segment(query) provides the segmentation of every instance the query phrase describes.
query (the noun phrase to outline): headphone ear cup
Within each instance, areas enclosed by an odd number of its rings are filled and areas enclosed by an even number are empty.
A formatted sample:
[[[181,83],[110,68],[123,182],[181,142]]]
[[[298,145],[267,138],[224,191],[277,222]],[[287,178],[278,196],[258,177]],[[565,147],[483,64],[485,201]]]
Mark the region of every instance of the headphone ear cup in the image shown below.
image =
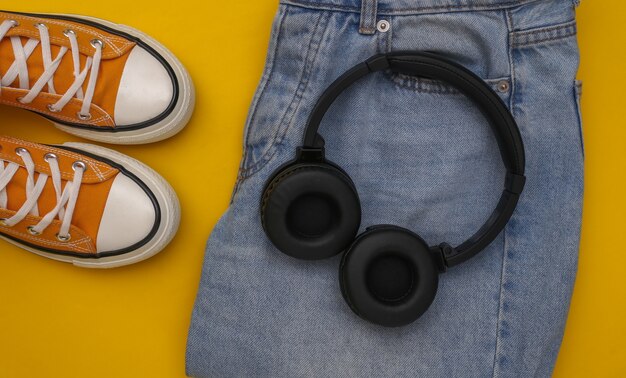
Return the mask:
[[[265,232],[274,245],[285,254],[299,259],[312,260],[327,258],[342,252],[352,241],[357,233],[360,225],[361,215],[360,201],[354,185],[348,175],[338,167],[325,163],[296,163],[282,170],[271,179],[264,192],[261,207],[261,217]]]
[[[370,228],[358,237],[343,256],[340,266],[340,287],[345,301],[356,314],[362,318],[379,325],[391,327],[404,326],[416,320],[428,309],[435,297],[438,285],[438,269],[427,245],[419,236],[408,230],[394,226]]]

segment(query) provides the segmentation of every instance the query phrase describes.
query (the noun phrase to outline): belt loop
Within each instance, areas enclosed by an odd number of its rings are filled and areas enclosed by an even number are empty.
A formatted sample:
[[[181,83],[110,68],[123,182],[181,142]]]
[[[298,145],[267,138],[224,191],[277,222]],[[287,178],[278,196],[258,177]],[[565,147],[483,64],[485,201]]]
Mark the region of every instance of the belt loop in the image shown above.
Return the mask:
[[[377,12],[378,4],[378,0],[361,0],[361,14],[359,32],[361,34],[375,34],[376,30]]]

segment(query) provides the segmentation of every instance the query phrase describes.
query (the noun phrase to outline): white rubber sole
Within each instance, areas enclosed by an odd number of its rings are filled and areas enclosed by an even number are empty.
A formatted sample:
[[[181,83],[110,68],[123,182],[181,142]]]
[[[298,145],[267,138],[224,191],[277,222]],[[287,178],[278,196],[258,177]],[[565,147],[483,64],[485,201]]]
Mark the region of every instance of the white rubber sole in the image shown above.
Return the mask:
[[[157,173],[149,167],[139,161],[117,152],[103,147],[80,143],[66,143],[62,145],[73,148],[106,158],[119,164],[135,175],[148,186],[156,198],[161,210],[161,222],[155,235],[146,244],[135,250],[121,255],[98,258],[81,258],[73,256],[67,256],[50,253],[38,250],[2,236],[0,238],[32,253],[55,260],[70,263],[78,267],[91,268],[113,268],[133,264],[148,259],[163,250],[171,241],[177,232],[180,222],[180,205],[177,197],[172,187]]]
[[[191,118],[195,104],[195,88],[188,72],[181,63],[167,48],[145,33],[131,27],[92,17],[66,14],[48,14],[54,16],[65,16],[97,23],[128,34],[138,38],[152,48],[166,60],[172,68],[179,86],[179,96],[174,108],[168,116],[159,122],[151,126],[135,130],[110,132],[104,131],[94,131],[69,126],[53,122],[57,128],[67,133],[91,140],[105,143],[126,145],[133,144],[145,144],[160,141],[172,137],[183,129]],[[43,18],[47,15],[40,14]]]

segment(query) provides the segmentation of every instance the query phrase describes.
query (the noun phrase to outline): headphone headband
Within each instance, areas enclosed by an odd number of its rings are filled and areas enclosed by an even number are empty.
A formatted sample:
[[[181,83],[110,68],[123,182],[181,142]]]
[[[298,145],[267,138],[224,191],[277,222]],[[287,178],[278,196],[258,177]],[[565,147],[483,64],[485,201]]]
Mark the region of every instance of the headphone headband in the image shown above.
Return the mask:
[[[490,122],[491,128],[495,135],[504,164],[507,171],[503,193],[493,213],[482,227],[469,239],[455,248],[445,243],[433,248],[441,257],[441,269],[462,263],[478,253],[493,241],[505,226],[512,215],[524,186],[525,182],[524,172],[525,162],[524,148],[519,130],[513,117],[500,97],[481,79],[472,72],[460,65],[432,53],[424,52],[396,52],[387,54],[379,54],[353,67],[332,83],[319,99],[308,120],[301,149],[305,151],[322,149],[324,141],[317,132],[324,116],[337,97],[350,86],[363,77],[371,73],[389,69],[393,72],[443,81],[457,88],[477,105]]]

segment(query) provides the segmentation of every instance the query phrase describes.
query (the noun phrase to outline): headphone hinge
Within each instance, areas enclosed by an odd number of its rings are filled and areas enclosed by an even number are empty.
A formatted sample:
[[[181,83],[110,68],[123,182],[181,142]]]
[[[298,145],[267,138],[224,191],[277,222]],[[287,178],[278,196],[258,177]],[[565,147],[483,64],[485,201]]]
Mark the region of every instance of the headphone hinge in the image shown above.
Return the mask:
[[[447,243],[442,243],[437,246],[430,247],[430,251],[440,273],[446,272],[448,267],[446,260],[446,257],[454,252],[454,248]]]

